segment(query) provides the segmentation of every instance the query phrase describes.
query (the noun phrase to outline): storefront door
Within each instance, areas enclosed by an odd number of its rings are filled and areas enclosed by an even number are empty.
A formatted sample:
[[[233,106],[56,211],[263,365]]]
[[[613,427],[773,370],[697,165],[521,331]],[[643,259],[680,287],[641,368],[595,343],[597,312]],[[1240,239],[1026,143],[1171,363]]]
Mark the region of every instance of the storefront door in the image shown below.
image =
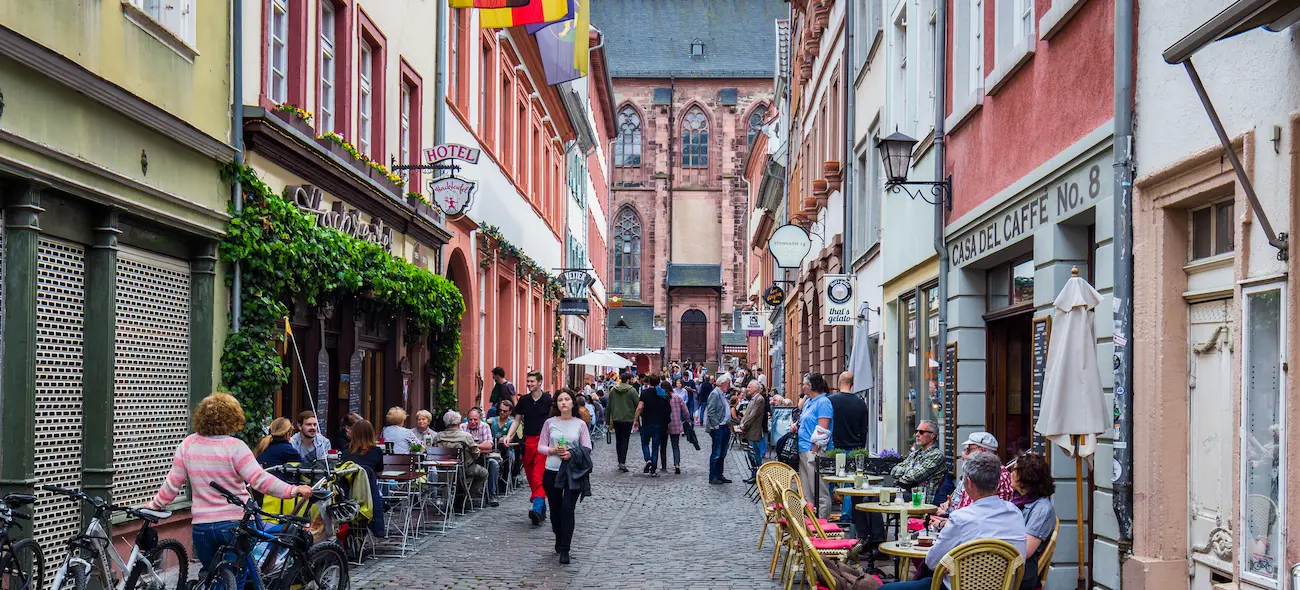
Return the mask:
[[[1232,470],[1228,468],[1234,461],[1233,447],[1234,421],[1224,418],[1233,415],[1236,396],[1232,387],[1233,350],[1231,343],[1233,328],[1230,310],[1234,309],[1232,299],[1226,299],[1190,305],[1188,330],[1189,364],[1188,386],[1190,463],[1188,472],[1189,552],[1192,564],[1191,590],[1211,590],[1215,584],[1231,582],[1233,543],[1230,523],[1233,519],[1232,502],[1233,493]]]
[[[372,423],[378,432],[386,425],[385,420],[384,380],[385,356],[383,349],[364,349],[362,377],[362,401],[363,413]]]
[[[999,441],[999,453],[1004,462],[1012,455],[1013,449],[1024,450],[1028,448],[1032,430],[1031,377],[1031,331],[1032,309],[1025,309],[1008,314],[1001,314],[987,320],[987,410],[986,422],[988,429]]]
[[[705,314],[698,310],[688,310],[683,314],[680,326],[681,330],[681,361],[706,362],[707,349],[707,320]]]

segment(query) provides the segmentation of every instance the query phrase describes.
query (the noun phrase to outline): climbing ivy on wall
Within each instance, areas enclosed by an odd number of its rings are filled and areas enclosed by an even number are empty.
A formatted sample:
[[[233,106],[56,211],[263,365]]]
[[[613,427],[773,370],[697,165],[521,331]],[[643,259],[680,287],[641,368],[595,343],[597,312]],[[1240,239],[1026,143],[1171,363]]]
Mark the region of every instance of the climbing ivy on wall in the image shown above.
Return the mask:
[[[270,189],[251,168],[232,163],[223,170],[227,181],[240,180],[244,196],[243,211],[236,213],[232,207],[228,234],[220,246],[222,258],[242,266],[242,308],[239,332],[227,335],[221,362],[223,383],[245,408],[247,426],[240,436],[250,441],[261,436],[262,427],[272,419],[273,399],[290,375],[275,348],[284,339],[284,324],[292,301],[301,301],[311,306],[364,293],[377,311],[406,315],[407,344],[428,338],[433,376],[441,381],[451,380],[460,354],[460,323],[464,308],[464,298],[451,281],[392,255],[378,244],[358,239],[318,224],[314,216],[303,212],[290,200]]]

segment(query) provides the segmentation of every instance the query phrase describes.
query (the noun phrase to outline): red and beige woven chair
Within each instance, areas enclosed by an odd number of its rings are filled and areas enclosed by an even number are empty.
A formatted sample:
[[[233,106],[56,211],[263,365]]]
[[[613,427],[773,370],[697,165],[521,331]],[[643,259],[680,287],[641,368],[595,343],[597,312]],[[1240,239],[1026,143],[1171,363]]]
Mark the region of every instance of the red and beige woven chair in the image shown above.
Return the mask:
[[[801,502],[807,507],[806,512],[808,517],[805,521],[814,537],[824,539],[840,539],[846,536],[846,531],[824,519],[812,519],[813,513],[806,501],[802,499],[802,488],[798,473],[782,463],[782,467],[772,467],[765,471],[764,487],[772,502],[764,502],[769,505],[774,513],[775,534],[776,542],[769,570],[769,579],[774,578],[778,559],[783,548],[787,549],[787,563],[789,559],[790,545],[791,538],[786,530],[784,514],[780,513],[784,491],[792,491],[801,498]]]
[[[764,522],[757,549],[761,551],[769,524],[774,526],[781,516],[778,506],[780,498],[767,487],[767,473],[771,471],[785,470],[793,471],[793,469],[784,463],[777,461],[772,461],[762,464],[758,469],[755,477],[761,505],[764,512]]]
[[[815,514],[812,509],[799,493],[792,490],[785,490],[783,494],[782,510],[785,516],[789,538],[786,566],[783,576],[787,590],[792,586],[797,570],[801,570],[804,581],[811,583],[816,577],[812,572],[820,563],[821,570],[825,570],[824,559],[845,560],[850,549],[858,542],[854,539],[833,539],[816,536],[809,524],[809,517]],[[829,572],[819,571],[829,578]],[[801,511],[793,507],[802,507]]]
[[[943,556],[934,572],[931,590],[945,590],[942,581],[945,574],[949,575],[949,587],[953,590],[1016,590],[1020,585],[1024,570],[1025,561],[1019,550],[1007,542],[995,539],[979,539],[959,545]]]

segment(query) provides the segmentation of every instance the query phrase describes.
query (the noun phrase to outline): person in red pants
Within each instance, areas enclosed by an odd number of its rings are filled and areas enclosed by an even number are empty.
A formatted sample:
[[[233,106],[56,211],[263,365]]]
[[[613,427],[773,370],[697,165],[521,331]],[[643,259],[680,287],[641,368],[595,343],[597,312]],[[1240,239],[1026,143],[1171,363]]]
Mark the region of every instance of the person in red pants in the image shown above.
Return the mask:
[[[538,453],[537,448],[543,425],[550,416],[554,397],[542,390],[542,373],[534,371],[528,373],[526,379],[527,395],[521,396],[514,410],[515,419],[506,440],[514,440],[515,431],[522,429],[524,437],[523,467],[531,490],[530,497],[531,506],[528,515],[533,525],[537,527],[546,516],[546,495],[542,482],[545,469],[546,457]]]

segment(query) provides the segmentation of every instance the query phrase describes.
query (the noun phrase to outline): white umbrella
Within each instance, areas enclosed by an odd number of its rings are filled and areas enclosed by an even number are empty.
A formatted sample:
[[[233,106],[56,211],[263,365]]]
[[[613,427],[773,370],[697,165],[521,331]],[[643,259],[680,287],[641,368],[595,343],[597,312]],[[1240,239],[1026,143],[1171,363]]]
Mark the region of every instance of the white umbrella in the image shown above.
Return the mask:
[[[633,362],[617,354],[607,350],[594,350],[571,360],[568,364],[575,365],[595,366],[621,368],[632,366]]]
[[[868,303],[864,302],[860,307],[854,334],[853,343],[848,366],[854,377],[855,391],[865,391],[874,388],[874,380],[873,367],[869,343],[870,339],[868,314],[870,309]]]
[[[1083,457],[1092,455],[1096,449],[1097,437],[1107,430],[1107,415],[1098,366],[1094,325],[1095,308],[1103,297],[1079,275],[1076,267],[1070,279],[1054,302],[1054,312],[1040,410],[1035,426],[1037,432],[1075,458],[1077,506],[1080,510],[1079,555],[1085,555],[1082,524],[1083,488],[1082,483]],[[1083,563],[1079,567],[1079,579],[1084,580]]]

